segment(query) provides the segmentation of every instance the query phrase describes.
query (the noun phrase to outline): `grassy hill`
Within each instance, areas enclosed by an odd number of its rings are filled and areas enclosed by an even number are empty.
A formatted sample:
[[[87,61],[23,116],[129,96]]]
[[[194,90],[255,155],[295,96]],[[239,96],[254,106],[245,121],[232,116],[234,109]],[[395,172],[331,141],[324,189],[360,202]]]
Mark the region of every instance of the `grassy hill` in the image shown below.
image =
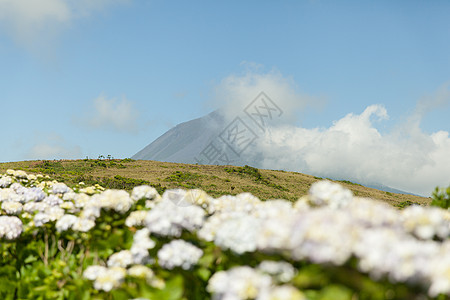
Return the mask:
[[[306,194],[312,183],[322,179],[317,177],[295,172],[257,169],[249,166],[242,167],[209,165],[198,165],[125,159],[121,160],[93,159],[85,160],[27,161],[20,162],[0,163],[0,173],[4,173],[8,169],[24,170],[29,173],[48,175],[52,178],[70,185],[82,182],[88,185],[97,183],[105,187],[130,190],[135,186],[145,184],[153,185],[161,194],[165,189],[178,188],[192,189],[198,188],[215,197],[227,194],[235,195],[244,192],[249,192],[262,199],[285,199],[293,201]],[[432,199],[417,196],[392,193],[366,187],[347,181],[337,181],[352,191],[356,196],[367,197],[384,201],[394,206],[403,207],[413,203],[424,205],[429,205]]]

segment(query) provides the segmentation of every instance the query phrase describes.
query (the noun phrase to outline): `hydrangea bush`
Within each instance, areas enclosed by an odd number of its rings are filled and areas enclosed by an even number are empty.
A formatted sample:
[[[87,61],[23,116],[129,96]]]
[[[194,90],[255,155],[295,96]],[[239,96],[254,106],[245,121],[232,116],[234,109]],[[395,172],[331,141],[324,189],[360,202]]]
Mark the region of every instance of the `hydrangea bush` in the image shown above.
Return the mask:
[[[309,193],[293,203],[285,200],[262,201],[248,193],[213,198],[200,190],[166,190],[162,196],[151,186],[137,186],[130,192],[122,190],[106,190],[99,185],[88,187],[81,185],[71,187],[43,176],[28,174],[22,171],[9,170],[0,177],[0,295],[2,299],[227,299],[250,299],[265,300],[288,299],[446,299],[450,294],[450,210],[437,207],[412,206],[399,210],[379,201],[356,197],[348,190],[335,183],[321,180],[312,185]]]

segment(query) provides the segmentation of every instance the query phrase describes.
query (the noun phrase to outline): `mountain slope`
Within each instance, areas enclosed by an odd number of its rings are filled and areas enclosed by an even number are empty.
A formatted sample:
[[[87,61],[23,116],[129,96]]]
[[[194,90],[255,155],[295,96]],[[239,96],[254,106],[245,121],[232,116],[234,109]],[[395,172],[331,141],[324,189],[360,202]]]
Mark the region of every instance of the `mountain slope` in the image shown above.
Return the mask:
[[[219,112],[215,111],[203,117],[199,118],[179,124],[165,133],[136,154],[132,156],[132,159],[149,160],[153,160],[169,162],[188,163],[195,163],[195,158],[202,149],[214,138],[218,135],[219,131],[223,128],[224,121]]]

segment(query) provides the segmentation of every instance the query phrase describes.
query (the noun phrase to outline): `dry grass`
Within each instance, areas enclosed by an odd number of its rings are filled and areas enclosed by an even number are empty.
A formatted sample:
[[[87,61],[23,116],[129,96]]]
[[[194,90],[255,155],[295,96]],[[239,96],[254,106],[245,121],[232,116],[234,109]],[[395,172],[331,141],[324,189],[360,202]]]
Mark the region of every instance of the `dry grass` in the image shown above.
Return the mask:
[[[47,174],[56,179],[70,184],[74,184],[81,180],[90,183],[98,182],[106,185],[123,184],[124,188],[130,188],[135,185],[146,183],[156,186],[160,191],[169,188],[201,188],[213,196],[228,194],[234,195],[244,192],[249,192],[262,199],[285,199],[293,201],[306,194],[311,184],[319,180],[319,178],[301,173],[238,167],[209,165],[198,165],[149,161],[113,160],[61,160],[59,161],[29,161],[5,163],[0,163],[0,173],[4,173],[8,169],[19,169],[32,173],[38,173]],[[401,206],[411,202],[428,206],[432,199],[416,196],[390,193],[347,182],[338,182],[358,196],[371,198],[383,201],[395,206]]]

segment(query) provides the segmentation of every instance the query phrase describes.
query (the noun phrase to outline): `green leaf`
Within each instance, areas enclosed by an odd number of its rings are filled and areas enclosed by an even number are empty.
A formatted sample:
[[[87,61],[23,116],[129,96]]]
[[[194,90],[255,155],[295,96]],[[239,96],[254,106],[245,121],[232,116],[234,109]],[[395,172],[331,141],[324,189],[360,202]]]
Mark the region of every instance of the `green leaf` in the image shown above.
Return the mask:
[[[211,275],[211,271],[209,269],[205,268],[201,268],[199,269],[198,269],[196,273],[200,279],[202,279],[204,281],[208,281],[208,279],[209,279]]]
[[[349,289],[343,286],[339,285],[331,285],[324,288],[319,295],[318,300],[351,300],[352,298],[352,291]]]
[[[182,298],[184,291],[184,281],[182,276],[181,275],[177,275],[172,279],[168,281],[166,281],[166,285],[164,289],[159,291],[155,291],[155,298],[153,299],[168,300],[177,300],[182,299]]]
[[[31,263],[37,261],[39,258],[38,257],[33,255],[30,255],[23,261],[28,264],[29,263]]]

